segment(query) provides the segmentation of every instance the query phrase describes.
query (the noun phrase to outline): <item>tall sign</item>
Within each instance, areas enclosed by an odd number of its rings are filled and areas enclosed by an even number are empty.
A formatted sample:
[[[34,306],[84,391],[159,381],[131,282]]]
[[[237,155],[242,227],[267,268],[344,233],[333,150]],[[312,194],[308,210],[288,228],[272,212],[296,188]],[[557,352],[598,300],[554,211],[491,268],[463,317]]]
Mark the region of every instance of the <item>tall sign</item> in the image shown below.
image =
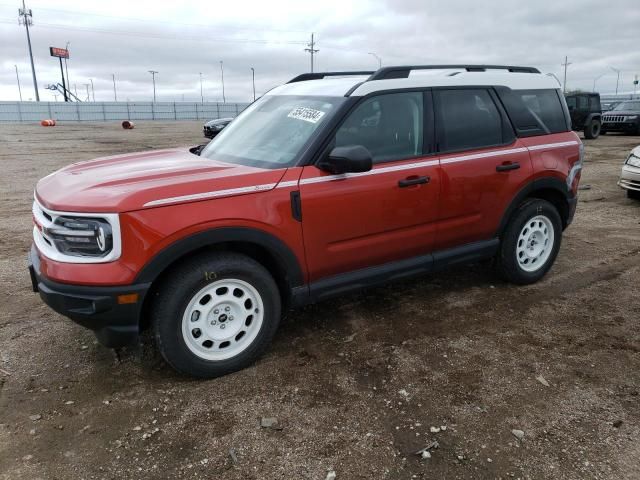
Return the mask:
[[[50,47],[50,56],[59,58],[62,80],[63,91],[64,97],[64,101],[68,103],[69,99],[67,94],[67,90],[62,60],[63,58],[68,60],[69,56],[69,52],[67,49],[54,47]]]

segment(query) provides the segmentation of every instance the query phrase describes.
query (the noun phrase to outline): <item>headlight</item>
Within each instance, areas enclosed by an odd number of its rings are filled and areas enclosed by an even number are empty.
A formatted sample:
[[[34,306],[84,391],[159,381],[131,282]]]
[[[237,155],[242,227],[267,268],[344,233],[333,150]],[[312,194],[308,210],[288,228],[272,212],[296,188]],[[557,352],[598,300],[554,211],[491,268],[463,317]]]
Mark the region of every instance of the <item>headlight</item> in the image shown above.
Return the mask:
[[[80,256],[103,257],[109,254],[113,248],[113,234],[111,226],[107,221],[97,218],[75,217],[60,216],[56,218],[52,226],[43,228],[43,233],[52,241],[59,252],[66,255]]]
[[[640,157],[633,155],[635,154],[630,154],[628,158],[625,163],[631,166],[640,168]]]
[[[632,120],[636,120],[638,117],[638,115],[634,115],[630,116],[625,116],[625,120],[627,121]]]

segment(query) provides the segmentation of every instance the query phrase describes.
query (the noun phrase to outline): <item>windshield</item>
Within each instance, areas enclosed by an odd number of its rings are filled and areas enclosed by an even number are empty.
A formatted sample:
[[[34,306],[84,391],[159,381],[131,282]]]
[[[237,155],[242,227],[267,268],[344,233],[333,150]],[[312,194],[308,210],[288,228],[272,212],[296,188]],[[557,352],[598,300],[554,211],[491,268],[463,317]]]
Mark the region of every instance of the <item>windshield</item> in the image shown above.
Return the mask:
[[[640,111],[640,101],[630,101],[628,102],[623,102],[615,106],[614,111],[624,111],[622,110],[631,111]]]
[[[244,111],[210,143],[202,151],[201,156],[223,162],[263,168],[283,168],[295,164],[301,151],[321,125],[325,124],[345,100],[344,97],[294,96],[266,95],[255,102]]]

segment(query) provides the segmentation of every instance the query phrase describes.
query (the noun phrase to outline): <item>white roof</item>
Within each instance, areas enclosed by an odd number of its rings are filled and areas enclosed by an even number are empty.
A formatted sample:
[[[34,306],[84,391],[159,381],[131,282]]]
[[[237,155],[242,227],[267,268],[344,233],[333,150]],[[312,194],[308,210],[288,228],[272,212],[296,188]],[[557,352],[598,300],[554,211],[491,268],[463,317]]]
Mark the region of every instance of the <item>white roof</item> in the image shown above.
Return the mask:
[[[312,80],[285,84],[270,91],[268,95],[292,95],[343,96],[356,85],[361,83],[350,96],[363,96],[376,91],[426,87],[461,86],[504,86],[516,90],[539,89],[556,89],[561,87],[554,77],[542,74],[500,71],[470,72],[463,70],[436,70],[414,71],[406,78],[365,81],[368,76],[330,77],[320,80]]]

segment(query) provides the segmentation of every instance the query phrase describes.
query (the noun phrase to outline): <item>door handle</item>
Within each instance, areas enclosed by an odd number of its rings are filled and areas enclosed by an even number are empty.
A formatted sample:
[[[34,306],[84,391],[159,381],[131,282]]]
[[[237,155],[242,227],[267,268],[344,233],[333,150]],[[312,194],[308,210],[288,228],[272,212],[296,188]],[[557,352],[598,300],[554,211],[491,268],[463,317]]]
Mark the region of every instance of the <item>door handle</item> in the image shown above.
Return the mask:
[[[421,176],[417,177],[408,177],[405,179],[399,181],[398,184],[400,188],[403,188],[415,185],[426,184],[428,184],[430,180],[430,176]]]
[[[501,172],[506,171],[515,170],[520,168],[520,164],[517,162],[513,162],[515,163],[504,164],[496,166],[496,171]]]

